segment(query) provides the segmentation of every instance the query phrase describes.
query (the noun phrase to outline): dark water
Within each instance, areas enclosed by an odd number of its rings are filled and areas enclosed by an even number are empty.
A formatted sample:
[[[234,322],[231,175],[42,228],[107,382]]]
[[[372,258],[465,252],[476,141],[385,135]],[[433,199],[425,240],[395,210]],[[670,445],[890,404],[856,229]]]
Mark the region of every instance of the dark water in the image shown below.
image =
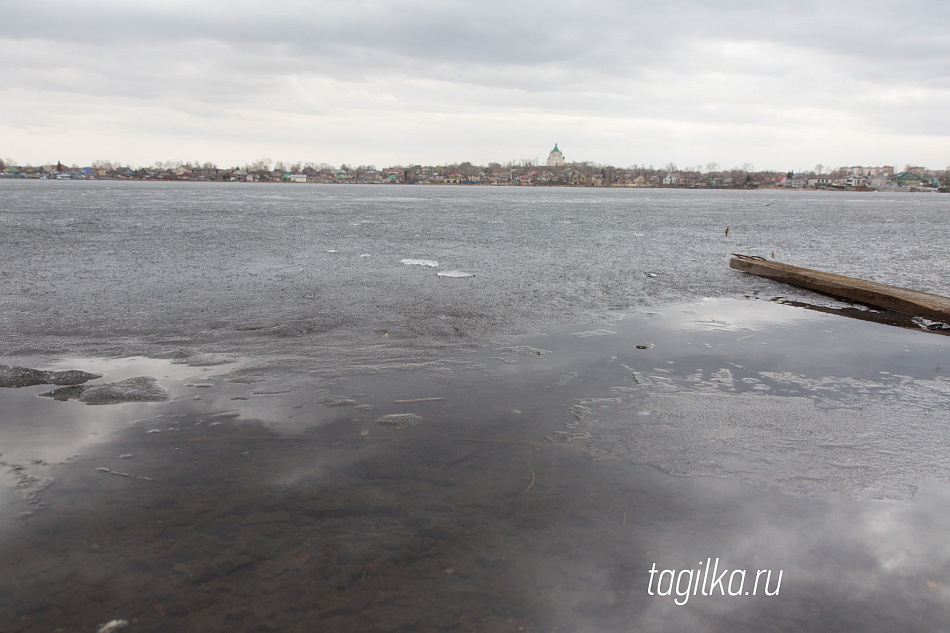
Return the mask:
[[[133,631],[457,631],[941,631],[948,620],[948,421],[948,338],[764,302],[786,289],[711,268],[720,247],[690,242],[682,270],[649,265],[671,261],[670,243],[719,224],[731,205],[758,205],[754,196],[664,198],[648,204],[631,192],[539,192],[451,193],[421,189],[294,188],[286,205],[315,205],[314,195],[341,217],[326,228],[359,242],[345,266],[318,245],[310,251],[261,192],[283,195],[287,188],[146,189],[111,186],[106,190],[4,190],[4,276],[25,285],[2,299],[6,363],[103,373],[100,383],[151,375],[169,394],[165,402],[94,405],[37,397],[51,385],[0,389],[0,456],[5,471],[0,524],[0,631],[94,630],[107,623]],[[371,237],[345,233],[367,205],[434,208],[417,224],[401,215]],[[13,205],[35,198],[59,214],[70,202],[98,227],[70,234]],[[155,216],[162,213],[232,230],[196,238],[207,253],[189,274],[181,239],[189,224]],[[841,209],[857,200],[763,195],[789,213],[809,216],[802,199]],[[518,231],[490,233],[501,203],[515,205],[525,218]],[[279,300],[321,282],[330,301],[302,309]],[[240,232],[257,210],[276,213],[273,238]],[[555,205],[554,217],[585,228],[569,234],[544,224],[536,203]],[[927,215],[934,198],[895,197],[898,210]],[[614,265],[631,278],[628,289],[619,275],[607,295],[590,291]],[[300,272],[254,263],[269,248],[275,260],[301,258]],[[613,253],[615,246],[652,231],[660,244]],[[160,253],[127,222],[155,223]],[[390,414],[411,414],[419,424],[400,429],[377,422]],[[619,213],[633,205],[644,229],[619,224]],[[398,263],[401,258],[438,259],[438,270]],[[341,318],[323,331],[307,331],[334,310]],[[757,227],[795,222],[793,217],[756,218]],[[477,273],[475,278],[438,278],[448,268]],[[177,285],[195,292],[193,303],[169,295]],[[358,251],[389,254],[370,266]],[[219,214],[247,207],[231,226]],[[664,289],[651,296],[648,285],[665,274]],[[236,306],[258,300],[254,319]],[[926,265],[895,273],[927,277]]]

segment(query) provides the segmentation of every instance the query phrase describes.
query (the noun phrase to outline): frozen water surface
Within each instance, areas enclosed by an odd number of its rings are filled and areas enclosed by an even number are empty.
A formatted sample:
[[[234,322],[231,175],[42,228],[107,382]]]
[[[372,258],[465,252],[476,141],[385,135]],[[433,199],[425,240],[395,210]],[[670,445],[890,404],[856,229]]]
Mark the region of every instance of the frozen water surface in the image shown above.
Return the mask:
[[[196,183],[4,182],[0,184],[0,263],[5,288],[0,318],[10,355],[179,356],[219,352],[280,357],[311,369],[345,370],[351,362],[364,363],[368,351],[384,363],[530,333],[551,322],[586,322],[612,318],[628,310],[708,297],[781,296],[815,303],[815,296],[728,269],[730,252],[746,253],[941,294],[950,294],[950,262],[944,255],[950,236],[945,197],[920,195],[766,192],[696,192],[665,190],[581,190],[514,188],[307,186],[276,194],[271,186]],[[426,260],[476,276],[464,284],[447,284],[402,260]]]
[[[5,338],[0,364],[37,370],[39,376],[101,375],[80,385],[124,396],[97,406],[38,397],[56,384],[0,387],[0,630],[89,630],[124,621],[124,630],[529,631],[808,630],[939,631],[950,618],[947,589],[950,416],[949,337],[766,302],[774,296],[827,309],[843,305],[727,269],[730,252],[741,252],[950,295],[944,196],[925,195],[500,189],[0,182],[0,324]],[[714,559],[729,569],[784,573],[779,595],[690,595],[686,604],[648,593],[651,569],[695,570]],[[416,257],[474,277],[442,280]],[[164,400],[136,402],[133,388],[160,389]]]

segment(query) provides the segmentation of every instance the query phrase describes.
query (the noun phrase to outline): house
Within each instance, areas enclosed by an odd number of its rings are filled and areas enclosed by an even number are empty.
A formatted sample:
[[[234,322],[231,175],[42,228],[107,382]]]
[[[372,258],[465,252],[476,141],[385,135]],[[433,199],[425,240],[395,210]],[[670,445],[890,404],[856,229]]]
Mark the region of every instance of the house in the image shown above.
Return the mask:
[[[307,174],[288,173],[284,173],[282,179],[288,182],[295,183],[307,183]]]
[[[922,185],[922,179],[916,174],[910,171],[906,171],[894,175],[892,179],[895,184],[900,187],[918,187]]]
[[[530,186],[536,184],[537,171],[532,171],[528,173],[521,175],[517,177],[516,181],[513,181],[513,184],[518,184],[524,186]]]
[[[463,176],[457,172],[453,172],[443,178],[443,184],[461,184]]]
[[[869,177],[853,175],[844,180],[844,185],[850,187],[866,187],[869,185],[870,181]]]
[[[787,177],[782,183],[785,188],[802,189],[807,185],[807,176],[801,173],[798,173],[789,178]]]

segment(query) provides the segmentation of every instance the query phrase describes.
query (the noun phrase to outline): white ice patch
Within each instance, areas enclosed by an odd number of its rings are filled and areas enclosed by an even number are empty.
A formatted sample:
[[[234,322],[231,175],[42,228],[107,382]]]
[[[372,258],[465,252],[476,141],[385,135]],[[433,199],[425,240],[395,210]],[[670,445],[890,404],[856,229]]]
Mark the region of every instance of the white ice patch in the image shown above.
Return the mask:
[[[418,265],[428,267],[438,267],[439,265],[438,261],[425,259],[414,259],[406,258],[401,260],[401,263],[407,265]]]
[[[377,424],[397,429],[403,429],[413,427],[418,425],[424,420],[420,416],[410,413],[404,413],[400,414],[391,414],[380,417],[376,421]]]
[[[437,276],[441,277],[456,278],[475,277],[475,273],[470,273],[458,270],[451,270],[447,271],[441,271],[437,273]]]
[[[599,329],[597,330],[585,331],[572,333],[571,336],[581,338],[604,336],[616,334],[617,332],[603,329]]]
[[[923,329],[932,331],[943,330],[950,330],[950,324],[939,321],[935,321],[921,317],[914,317],[912,320],[917,326]]]

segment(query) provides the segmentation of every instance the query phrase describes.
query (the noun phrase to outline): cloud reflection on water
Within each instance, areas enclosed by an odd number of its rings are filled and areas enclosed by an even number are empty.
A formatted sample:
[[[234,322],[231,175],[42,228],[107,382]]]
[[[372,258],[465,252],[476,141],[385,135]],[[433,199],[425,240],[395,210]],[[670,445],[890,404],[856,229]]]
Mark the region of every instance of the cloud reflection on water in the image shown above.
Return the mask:
[[[142,626],[251,628],[255,607],[270,626],[381,630],[385,623],[412,628],[572,629],[577,631],[936,630],[946,619],[950,490],[939,464],[943,430],[932,422],[947,409],[933,364],[944,355],[946,338],[829,317],[756,301],[717,301],[665,308],[669,320],[630,318],[612,324],[556,329],[521,346],[475,351],[456,364],[430,364],[364,375],[275,377],[270,365],[259,381],[227,382],[242,373],[230,365],[204,369],[148,360],[76,362],[71,367],[101,371],[104,381],[150,372],[174,393],[169,403],[88,406],[44,400],[23,389],[0,392],[11,404],[22,455],[82,451],[84,456],[55,468],[57,483],[42,494],[51,506],[25,522],[5,521],[3,555],[15,573],[0,584],[0,605],[36,625],[90,617],[89,628],[115,617],[138,618]],[[781,593],[775,596],[696,596],[680,607],[669,597],[646,595],[649,568],[692,569],[710,557],[726,568],[783,570]],[[396,431],[372,423],[383,414],[410,412],[425,418],[419,426]],[[897,500],[874,500],[874,484],[913,486]],[[650,466],[659,457],[681,464],[688,477],[672,476]],[[564,441],[554,432],[568,422],[591,437]],[[139,478],[114,477],[99,468],[123,469]],[[435,395],[440,401],[397,403]],[[875,480],[859,469],[877,468]]]

